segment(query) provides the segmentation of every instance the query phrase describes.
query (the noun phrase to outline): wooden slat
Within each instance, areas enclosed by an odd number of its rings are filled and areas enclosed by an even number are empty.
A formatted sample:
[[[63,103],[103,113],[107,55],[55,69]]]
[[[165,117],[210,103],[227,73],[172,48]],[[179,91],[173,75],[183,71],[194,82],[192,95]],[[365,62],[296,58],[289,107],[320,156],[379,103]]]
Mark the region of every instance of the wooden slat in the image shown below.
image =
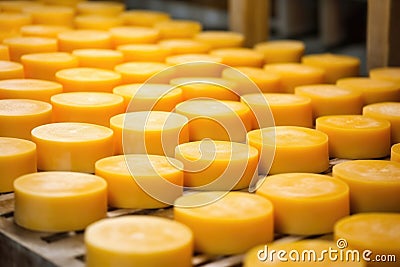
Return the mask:
[[[400,0],[368,0],[368,11],[367,34],[367,53],[368,67],[369,69],[373,68],[389,66],[400,66],[400,36],[399,32],[400,24]]]

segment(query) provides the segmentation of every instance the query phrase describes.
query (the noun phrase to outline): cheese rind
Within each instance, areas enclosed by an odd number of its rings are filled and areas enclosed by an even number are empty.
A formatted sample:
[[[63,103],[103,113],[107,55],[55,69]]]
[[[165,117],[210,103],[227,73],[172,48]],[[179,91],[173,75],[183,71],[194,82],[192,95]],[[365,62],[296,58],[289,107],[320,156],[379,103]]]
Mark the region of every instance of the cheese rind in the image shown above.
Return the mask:
[[[263,53],[266,64],[275,63],[300,62],[305,50],[305,45],[302,41],[292,40],[274,40],[272,41],[262,42],[255,45],[254,48],[255,50]]]
[[[76,49],[72,51],[72,55],[76,56],[78,60],[80,67],[88,67],[95,68],[108,69],[112,70],[115,66],[123,62],[123,56],[122,52],[116,50],[108,49],[93,49],[90,48],[86,49]]]
[[[214,49],[218,48],[222,48],[241,47],[244,41],[244,37],[243,34],[237,32],[229,31],[214,31],[208,30],[210,31],[203,31],[199,33],[195,36],[194,37],[195,40],[205,43],[209,45]]]
[[[14,219],[17,224],[29,230],[49,232],[57,232],[81,230],[90,224],[102,218],[106,217],[107,207],[107,183],[100,177],[90,174],[86,174],[75,172],[57,172],[41,172],[24,175],[15,180],[14,184],[15,192],[15,204]]]
[[[7,45],[9,49],[10,60],[13,61],[20,62],[23,55],[27,54],[36,53],[57,52],[58,48],[57,43],[57,38],[39,37],[11,37],[3,40],[3,43]]]
[[[268,176],[261,182],[255,193],[270,200],[274,206],[274,223],[277,233],[304,235],[311,235],[329,233],[333,231],[333,226],[337,220],[349,214],[349,187],[343,181],[325,175],[304,173],[287,173]]]
[[[108,31],[100,30],[81,29],[79,30],[78,29],[59,33],[57,39],[58,39],[59,51],[66,52],[71,52],[76,49],[94,48],[105,49],[111,49],[112,47],[111,35]]]
[[[210,53],[212,55],[217,56],[222,58],[222,63],[233,67],[237,66],[258,67],[262,67],[264,60],[263,54],[257,51],[248,48],[238,47],[234,47],[232,48],[220,48],[211,50]]]

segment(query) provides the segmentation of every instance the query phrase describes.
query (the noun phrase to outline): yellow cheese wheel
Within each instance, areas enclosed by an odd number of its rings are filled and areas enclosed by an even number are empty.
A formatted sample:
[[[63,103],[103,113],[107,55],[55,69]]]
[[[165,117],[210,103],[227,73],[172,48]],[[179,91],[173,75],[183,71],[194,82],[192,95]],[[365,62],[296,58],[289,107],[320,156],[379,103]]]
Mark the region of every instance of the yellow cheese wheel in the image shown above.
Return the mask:
[[[298,63],[276,63],[272,64],[265,64],[263,69],[280,75],[281,79],[281,87],[283,92],[288,93],[294,93],[295,87],[303,85],[318,84],[325,82],[325,72],[322,68],[310,66]]]
[[[308,128],[295,126],[277,126],[275,127],[270,127],[254,130],[247,133],[247,143],[257,148],[260,154],[259,169],[260,173],[265,174],[272,174],[296,172],[319,173],[326,171],[329,166],[328,135],[320,131]]]
[[[58,39],[59,51],[70,52],[76,49],[93,48],[108,49],[112,49],[112,44],[111,35],[108,31],[98,30],[82,29],[78,30],[79,29],[75,30],[58,33]]]
[[[362,255],[353,255],[353,250],[343,248],[335,242],[321,239],[307,239],[295,242],[278,242],[257,246],[247,252],[243,261],[243,267],[259,267],[272,266],[279,267],[284,266],[305,267],[309,266],[326,267],[366,267],[366,263],[362,259]]]
[[[90,14],[106,16],[112,16],[110,17],[116,16],[120,14],[125,10],[125,5],[126,4],[113,1],[85,1],[78,3],[76,6],[76,10],[78,14]]]
[[[53,95],[51,98],[51,103],[53,107],[53,122],[83,122],[96,124],[108,127],[110,118],[116,115],[124,112],[123,97],[111,93],[97,92],[72,92],[68,93],[64,93]]]
[[[253,131],[255,129],[270,127],[275,126],[274,116],[273,115],[267,99],[264,94],[258,93],[253,94],[246,94],[242,96],[240,101],[245,104],[249,107],[251,112],[252,127]]]
[[[361,93],[363,100],[365,105],[381,102],[394,101],[400,101],[400,87],[395,83],[390,81],[380,80],[375,80],[370,78],[362,77],[352,77],[346,78],[339,79],[336,83],[337,86]]]
[[[213,31],[209,30],[207,31],[203,31],[194,36],[194,39],[210,45],[212,49],[223,48],[240,47],[243,45],[244,39],[244,35],[240,33],[231,31]]]
[[[54,52],[50,53],[34,53],[21,56],[21,62],[24,67],[25,77],[28,78],[41,79],[45,80],[56,81],[55,73],[60,70],[68,68],[73,68],[78,67],[78,61],[77,57],[68,53],[64,52]]]
[[[114,27],[118,27],[123,25],[123,21],[122,18],[118,17],[90,14],[92,15],[79,15],[75,17],[74,18],[74,24],[76,29],[100,30],[104,30],[107,31],[112,28]]]
[[[166,64],[158,62],[127,62],[115,66],[114,70],[121,75],[123,84],[138,83],[143,83],[151,77],[164,70],[170,67]]]
[[[360,72],[360,59],[356,57],[352,56],[337,54],[325,53],[323,54],[311,54],[303,56],[301,60],[303,64],[311,66],[319,67],[325,70],[325,81],[328,83],[335,84],[337,80],[342,78],[359,76]]]
[[[184,166],[184,185],[197,190],[233,190],[249,188],[252,182],[255,182],[258,178],[258,153],[257,149],[249,145],[234,142],[222,141],[204,140],[202,141],[191,142],[178,145],[175,149],[175,158],[181,161]]]
[[[72,7],[57,5],[50,5],[30,6],[28,5],[22,9],[22,12],[29,14],[32,18],[32,24],[61,25],[71,27],[73,26],[73,19],[75,12],[74,8]]]
[[[42,101],[49,102],[52,95],[60,93],[64,90],[61,84],[56,82],[44,80],[36,79],[8,79],[0,81],[0,98],[17,99],[30,99]]]
[[[174,71],[181,77],[194,77],[198,76],[207,77],[216,77],[220,78],[222,71],[226,67],[223,65],[218,63],[222,63],[222,58],[214,56],[208,54],[190,53],[186,53],[188,54],[173,55],[166,57],[165,62],[169,65],[174,66]]]
[[[391,150],[391,157],[390,159],[391,161],[400,162],[400,143],[392,145]]]
[[[400,67],[384,67],[380,68],[375,68],[370,70],[369,73],[369,77],[373,79],[381,80],[385,80],[394,82],[398,85],[400,86]]]
[[[13,61],[20,62],[21,56],[27,54],[36,53],[57,52],[58,48],[57,43],[57,38],[39,37],[13,37],[9,38],[3,39],[3,43],[7,45],[9,48],[10,59]]]
[[[171,51],[171,54],[179,54],[200,53],[206,53],[210,50],[210,46],[209,45],[199,41],[197,41],[191,38],[171,38],[169,39],[161,40],[161,41],[157,43],[163,47],[165,47]]]
[[[30,140],[31,138],[31,130],[40,125],[50,123],[52,119],[52,107],[49,103],[35,100],[25,99],[0,99],[0,125],[3,125],[0,129],[0,136],[12,137]]]
[[[303,173],[288,173],[284,174],[279,174],[266,177],[255,193],[262,196],[270,200],[274,207],[274,223],[276,232],[285,234],[312,235],[328,233],[332,232],[335,222],[339,219],[349,214],[349,188],[347,184],[340,180],[326,175]]]
[[[212,55],[217,56],[222,58],[222,63],[233,67],[237,66],[258,67],[262,67],[264,61],[263,54],[259,52],[252,49],[240,47],[235,48],[220,48],[211,50],[210,53]]]
[[[0,29],[3,31],[8,31],[12,32],[13,31],[18,32],[19,30],[22,26],[31,24],[31,19],[30,15],[21,13],[13,12],[1,12],[0,15]]]
[[[58,34],[62,32],[66,32],[67,31],[72,30],[72,28],[67,26],[57,25],[36,24],[34,25],[30,25],[22,26],[20,29],[20,33],[24,36],[31,36],[42,37],[57,38]]]
[[[38,169],[45,171],[70,171],[94,173],[94,164],[98,159],[113,155],[113,131],[106,127],[93,124],[73,122],[49,123],[32,129],[32,140],[37,144]]]
[[[189,118],[189,124],[188,122],[190,141],[198,141],[206,138],[210,138],[216,140],[239,142],[244,142],[246,138],[246,133],[250,130],[252,126],[250,109],[243,103],[236,101],[228,101],[204,99],[193,99],[179,103],[176,107],[175,112]]]
[[[263,53],[266,64],[273,63],[281,63],[296,62],[300,62],[305,50],[305,46],[304,42],[296,40],[273,40],[265,42],[257,43],[254,47],[255,50]]]
[[[5,1],[0,1],[0,10],[4,12],[21,12],[23,9],[24,8],[28,6],[41,6],[42,4],[42,3],[35,1],[27,1],[19,0],[17,1],[13,0],[9,0],[11,1],[3,0]]]
[[[299,86],[295,88],[295,94],[310,97],[313,110],[313,118],[315,119],[318,117],[328,115],[356,115],[362,113],[363,102],[362,100],[361,93],[338,87],[338,86],[330,84],[316,84],[314,85],[307,85]]]
[[[385,119],[389,121],[391,125],[391,144],[400,143],[400,102],[384,102],[382,103],[377,103],[368,105],[363,107],[363,115],[375,118]]]
[[[244,253],[255,245],[264,244],[273,240],[273,215],[274,209],[270,201],[257,195],[243,192],[227,192],[225,196],[222,192],[214,191],[189,194],[177,199],[174,209],[174,219],[188,226],[192,231],[194,235],[194,243],[196,251],[214,255]]]
[[[329,153],[331,157],[354,159],[359,159],[378,158],[388,156],[390,153],[390,122],[386,120],[367,117],[360,115],[330,115],[317,118],[316,123],[316,129],[325,133],[329,136]]]
[[[183,224],[164,218],[149,216],[137,215],[101,220],[89,226],[85,232],[84,241],[86,248],[86,266],[90,267],[107,266],[111,266],[117,262],[119,267],[139,266],[156,267],[160,266],[171,267],[187,267],[192,266],[193,240],[193,235],[190,229]]]
[[[350,188],[350,205],[352,213],[369,212],[400,212],[400,163],[384,160],[357,160],[353,161],[343,162],[333,166],[332,175],[342,180],[348,184]]]
[[[0,45],[0,62],[3,61],[9,61],[10,59],[9,54],[9,50],[7,45],[1,44]],[[1,72],[1,66],[0,68],[0,74]],[[1,75],[0,78],[1,80]]]
[[[166,84],[135,83],[137,84],[131,84],[121,85],[114,88],[113,91],[114,94],[122,96],[124,99],[124,106],[125,110],[132,112],[133,111],[149,111],[153,110],[160,111],[165,111],[170,112],[174,110],[177,104],[183,101],[182,96],[182,88],[174,88],[173,86]]]
[[[378,266],[392,267],[399,266],[396,262],[400,256],[400,214],[396,213],[360,213],[342,219],[337,222],[334,229],[334,236],[336,240],[341,240],[350,247],[358,250],[363,255],[368,267],[380,267]]]
[[[173,38],[192,38],[202,30],[202,26],[199,22],[192,20],[163,20],[165,21],[160,21],[154,24],[154,27],[160,31],[160,37],[164,39]]]
[[[110,49],[92,49],[88,48],[86,49],[76,49],[72,51],[72,55],[78,59],[78,63],[79,67],[99,68],[104,69],[108,69],[113,70],[115,66],[122,63],[124,59],[123,58],[123,54],[122,52]]]
[[[0,60],[0,80],[11,79],[24,78],[24,71],[23,66],[21,63],[10,61],[7,59],[4,60]]]
[[[107,207],[107,183],[101,178],[95,175],[72,172],[40,172],[24,175],[15,180],[14,184],[15,192],[15,205],[14,218],[16,223],[21,226],[30,230],[48,232],[57,232],[81,230],[90,224],[102,218],[106,217]]]
[[[73,68],[64,69],[59,71],[55,74],[57,81],[63,85],[64,92],[111,92],[113,88],[121,83],[121,76],[119,73],[109,70],[97,68],[81,67]]]
[[[127,44],[125,45],[121,45],[117,47],[117,50],[122,52],[124,56],[124,61],[127,62],[133,61],[156,62],[163,62],[171,53],[170,49],[162,46],[158,44]]]
[[[116,115],[110,119],[110,128],[115,132],[115,145],[117,154],[144,154],[165,155],[173,158],[175,148],[178,144],[189,142],[189,134],[187,124],[188,120],[186,117],[176,113],[160,111],[142,111],[138,112],[132,112]]]
[[[149,209],[166,207],[174,203],[175,200],[183,194],[183,168],[182,163],[175,159],[157,155],[135,154],[122,155],[109,157],[98,160],[95,165],[95,174],[106,179],[108,186],[108,202],[110,206],[120,208],[132,208]]]
[[[123,26],[119,27],[115,27],[108,29],[112,36],[113,46],[117,47],[121,45],[130,44],[155,43],[159,38],[159,31],[156,29],[148,27],[130,26]]]
[[[252,93],[255,93],[252,85],[249,85],[249,82],[254,82],[257,86],[259,91],[266,93],[272,93],[280,91],[280,77],[278,74],[266,71],[260,68],[250,67],[237,67],[235,68],[225,68],[222,73],[222,77],[226,79],[231,79],[239,84],[238,89],[240,95]]]
[[[147,27],[153,27],[156,23],[169,20],[170,19],[170,15],[168,13],[159,11],[151,10],[130,9],[132,10],[125,10],[120,16],[123,18],[125,26],[126,25],[142,26]]]
[[[170,80],[170,84],[177,87],[182,88],[183,98],[185,100],[200,98],[208,98],[220,100],[230,100],[235,101],[239,100],[238,92],[238,84],[234,81],[226,79],[214,77],[197,77],[193,76],[191,77],[185,77],[175,78]],[[186,69],[186,64],[176,68],[177,70]]]
[[[14,180],[20,176],[28,173],[32,173],[36,172],[37,168],[36,159],[36,144],[30,141],[17,138],[0,137],[0,148],[1,146],[0,155],[0,192],[10,192],[14,190],[13,185]]]

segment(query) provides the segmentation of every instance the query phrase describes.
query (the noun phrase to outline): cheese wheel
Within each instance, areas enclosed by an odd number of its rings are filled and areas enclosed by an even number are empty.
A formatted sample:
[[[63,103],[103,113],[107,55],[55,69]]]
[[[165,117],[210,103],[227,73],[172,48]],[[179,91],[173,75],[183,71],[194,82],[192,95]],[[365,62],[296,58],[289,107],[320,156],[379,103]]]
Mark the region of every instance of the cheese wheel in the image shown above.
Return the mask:
[[[268,64],[264,65],[264,70],[278,74],[281,78],[281,88],[284,93],[294,93],[295,87],[303,85],[318,84],[325,82],[324,78],[325,72],[322,68],[310,66],[298,63],[275,63],[273,64]]]
[[[144,154],[165,155],[173,158],[175,148],[178,144],[189,142],[189,133],[186,125],[188,121],[187,117],[175,113],[159,111],[142,111],[140,112],[132,112],[116,115],[110,119],[110,128],[114,130],[115,136],[115,145],[117,154]]]
[[[352,255],[353,250],[343,248],[335,242],[321,239],[306,239],[295,242],[277,242],[265,245],[256,246],[247,252],[243,261],[243,267],[258,267],[273,266],[277,267],[286,266],[305,267],[309,266],[328,267],[366,267],[366,263],[362,259],[362,255]]]
[[[222,58],[214,56],[208,54],[190,53],[185,54],[175,55],[166,57],[165,61],[168,65],[175,66],[174,69],[176,73],[179,73],[179,77],[194,77],[198,76],[205,77],[221,77],[221,73],[225,66],[221,64]]]
[[[57,25],[37,24],[33,25],[29,25],[23,26],[20,29],[20,33],[24,36],[46,37],[53,38],[57,38],[57,37],[59,33],[68,31],[72,30],[72,28],[67,26]]]
[[[334,229],[334,236],[336,240],[344,240],[349,247],[356,249],[361,253],[363,253],[368,267],[380,267],[378,266],[393,267],[398,266],[395,260],[400,257],[400,232],[399,228],[400,224],[400,214],[396,213],[360,213],[342,219],[337,222]]]
[[[362,77],[351,77],[349,78],[345,78],[339,79],[336,83],[337,86],[348,89],[352,90],[352,91],[361,93],[364,104],[365,105],[382,102],[394,101],[400,101],[400,87],[395,83],[390,81],[380,80],[375,80],[370,78]]]
[[[21,56],[27,54],[36,53],[57,52],[58,48],[57,43],[57,38],[39,37],[13,37],[9,38],[3,39],[3,43],[7,45],[9,48],[10,59],[13,61],[20,62]]]
[[[194,36],[194,40],[195,40],[208,44],[212,49],[223,48],[240,47],[243,45],[244,39],[244,35],[241,33],[230,31],[213,31],[209,30],[207,31],[203,31],[199,33]]]
[[[22,26],[31,24],[31,19],[30,15],[21,13],[13,12],[1,12],[0,15],[0,29],[3,31],[7,31],[14,32],[12,31],[18,32],[19,30]]]
[[[160,36],[162,39],[177,38],[192,38],[202,30],[202,26],[199,22],[192,20],[163,20],[165,21],[160,21],[154,24],[154,28],[158,29],[160,32]]]
[[[58,34],[58,39],[59,51],[67,52],[71,52],[76,49],[92,48],[107,49],[112,49],[112,44],[111,35],[108,31],[98,30],[82,29],[78,30],[79,29],[70,31],[63,32]]]
[[[110,49],[93,49],[87,48],[89,49],[77,49],[72,51],[72,55],[77,58],[79,67],[99,68],[104,69],[108,69],[113,70],[115,66],[123,62],[123,56],[122,52]]]
[[[28,173],[32,173],[36,172],[37,168],[36,159],[36,144],[30,141],[16,138],[0,137],[0,148],[1,146],[0,155],[0,192],[10,192],[14,190],[13,185],[14,180],[20,176]]]
[[[170,49],[162,46],[158,44],[127,44],[125,45],[121,45],[117,47],[117,50],[122,52],[124,56],[124,61],[127,62],[133,61],[156,62],[163,62],[171,53]]]
[[[315,119],[321,116],[330,115],[356,115],[362,113],[363,102],[362,100],[361,93],[338,87],[339,86],[328,84],[317,84],[313,85],[307,85],[299,86],[295,88],[295,94],[310,97],[313,111],[313,118]]]
[[[0,125],[3,125],[0,129],[0,136],[12,137],[30,140],[31,138],[31,130],[40,125],[46,124],[51,122],[52,114],[52,106],[48,103],[40,101],[27,99],[2,99],[0,102]]]
[[[215,255],[244,253],[255,245],[264,244],[273,240],[273,215],[274,209],[270,201],[257,195],[243,192],[228,192],[224,194],[222,192],[214,191],[189,194],[177,199],[174,209],[174,219],[188,226],[192,231],[194,235],[194,242],[195,250],[203,253]]]
[[[46,232],[62,232],[67,231],[82,230],[90,224],[102,218],[106,217],[107,207],[107,183],[101,178],[95,175],[72,172],[39,172],[24,175],[15,180],[14,184],[15,192],[15,205],[14,218],[16,223],[20,226],[30,230]]]
[[[256,84],[259,92],[268,93],[280,92],[280,77],[278,74],[266,71],[260,68],[250,67],[237,67],[235,68],[225,68],[222,73],[222,78],[233,80],[239,84],[238,89],[240,95],[254,93],[253,85],[248,83],[250,82]]]
[[[212,55],[217,56],[222,58],[222,63],[232,67],[238,66],[257,67],[261,67],[264,62],[263,54],[257,51],[248,48],[239,47],[235,48],[220,48],[211,50],[210,53]]]
[[[312,54],[306,55],[302,57],[301,62],[306,65],[312,66],[319,67],[325,70],[325,81],[328,83],[335,84],[337,80],[342,78],[360,76],[360,59],[356,57],[352,56],[337,54],[325,53],[323,54]]]
[[[257,43],[254,47],[255,50],[263,53],[266,64],[273,63],[281,63],[296,62],[300,62],[303,55],[305,51],[305,46],[304,42],[296,40],[273,40],[265,42]]]
[[[369,212],[400,212],[400,206],[397,204],[400,203],[400,163],[392,161],[380,160],[358,160],[354,161],[343,162],[333,166],[332,175],[342,180],[348,184],[350,188],[350,205],[352,213]]]
[[[238,90],[238,85],[235,81],[231,81],[226,79],[214,77],[197,77],[194,76],[190,77],[185,77],[175,78],[170,80],[170,84],[178,87],[182,89],[183,99],[187,100],[199,98],[208,98],[220,100],[226,100],[239,101]],[[176,70],[186,69],[186,64],[181,66],[176,67]]]
[[[133,208],[148,209],[161,208],[173,204],[176,199],[182,195],[183,191],[183,168],[182,163],[175,159],[157,155],[133,154],[122,155],[104,158],[97,161],[95,165],[95,174],[106,179],[108,186],[108,202],[110,206],[120,208]]]
[[[167,69],[169,66],[166,64],[158,62],[126,62],[115,66],[114,70],[121,75],[123,84],[138,83],[143,83],[154,75]]]
[[[122,18],[118,17],[107,16],[101,15],[96,15],[92,14],[90,15],[79,15],[75,17],[74,18],[74,24],[76,29],[98,30],[103,30],[107,31],[112,28],[114,27],[118,27],[123,25],[123,21]]]
[[[179,54],[200,53],[206,53],[210,50],[210,46],[209,45],[199,41],[194,40],[190,38],[175,38],[171,39],[161,40],[158,44],[170,50],[173,55]]]
[[[42,79],[45,80],[56,81],[55,73],[60,70],[68,68],[73,68],[78,67],[78,60],[75,56],[65,52],[54,52],[50,53],[34,53],[21,56],[21,62],[24,67],[25,77],[28,78]]]
[[[114,94],[122,96],[124,99],[124,109],[131,112],[136,111],[165,111],[170,112],[174,110],[176,105],[182,101],[182,88],[174,88],[173,86],[166,84],[135,83],[137,84],[131,84],[121,85],[114,88],[113,91]]]
[[[190,140],[193,141],[198,141],[206,138],[210,138],[214,140],[230,141],[235,142],[245,142],[247,131],[251,129],[252,126],[250,109],[243,103],[236,101],[227,101],[203,99],[191,99],[178,104],[175,111],[177,113],[186,116],[190,120],[188,124]]]
[[[175,149],[175,158],[181,161],[184,166],[184,185],[197,190],[233,190],[249,188],[251,183],[255,181],[258,177],[258,153],[257,149],[249,145],[234,142],[222,141],[203,140],[203,141],[190,142],[178,145]]]
[[[0,45],[0,62],[3,61],[9,61],[10,59],[9,55],[9,51],[8,46],[1,44]],[[2,67],[0,67],[0,75],[1,75]],[[0,77],[1,80],[1,76]]]
[[[160,266],[171,267],[179,266],[184,267],[192,266],[193,240],[193,235],[190,229],[183,224],[164,218],[149,216],[137,215],[139,216],[125,216],[116,218],[101,220],[89,226],[85,232],[84,241],[86,248],[86,264],[88,267],[107,266],[112,266],[116,261],[119,267],[138,266],[156,267]]]
[[[23,65],[20,63],[16,62],[8,61],[8,59],[4,59],[6,60],[0,60],[0,80],[11,79],[24,78],[24,72]]]
[[[296,126],[307,127],[311,128],[313,126],[312,109],[311,101],[310,97],[291,94],[275,93],[268,93],[264,94],[255,94],[245,95],[241,98],[250,106],[253,111],[261,113],[263,111],[259,110],[258,105],[263,105],[266,101],[273,115],[275,126]],[[253,125],[257,125],[257,121],[253,121]],[[262,99],[259,98],[266,98]],[[258,115],[262,116],[261,114]]]
[[[400,162],[400,143],[392,145],[391,150],[391,157],[390,159],[391,161]]]
[[[106,127],[93,124],[72,122],[61,122],[59,123],[52,123],[36,127],[32,131],[32,140],[37,144],[38,169],[45,171],[70,171],[94,173],[94,164],[98,159],[113,155],[113,131]]]
[[[156,23],[169,20],[170,19],[170,15],[168,13],[159,11],[151,10],[147,10],[134,9],[130,10],[126,10],[120,15],[123,20],[125,25],[143,26],[146,27],[153,27]]]
[[[96,15],[109,16],[113,17],[118,15],[122,13],[125,9],[125,4],[117,2],[111,1],[84,1],[77,4],[76,7],[78,14],[89,14]]]
[[[278,126],[274,127],[270,127],[254,130],[247,133],[247,143],[257,148],[260,154],[259,167],[259,172],[263,174],[272,174],[296,172],[319,173],[326,171],[329,166],[328,137],[325,133],[316,130],[303,127],[293,126]]]
[[[123,26],[119,27],[115,27],[108,29],[112,36],[113,46],[117,47],[121,45],[130,44],[155,43],[159,38],[159,31],[156,29],[148,27],[130,26]]]
[[[27,1],[19,0],[17,1],[13,0],[9,0],[11,1],[3,0],[5,1],[0,1],[0,10],[4,12],[22,12],[23,8],[27,7],[28,6],[39,6],[43,5],[39,2],[33,1]]]
[[[335,222],[339,219],[349,214],[349,187],[343,181],[325,175],[304,173],[287,173],[268,176],[262,182],[255,193],[270,200],[274,207],[274,223],[276,232],[285,234],[312,235],[328,233],[332,232]]]
[[[31,99],[40,101],[49,102],[52,95],[60,93],[64,90],[61,84],[56,82],[44,80],[36,79],[8,79],[0,81],[0,98],[19,99]]]
[[[73,19],[75,12],[74,8],[72,7],[57,5],[51,5],[29,6],[29,5],[22,9],[22,12],[29,14],[32,18],[32,24],[40,24],[55,25],[59,25],[71,27],[73,26]]]
[[[112,92],[113,88],[121,83],[121,76],[119,73],[109,70],[97,68],[81,67],[73,68],[64,69],[59,71],[55,74],[57,81],[63,85],[64,92]]]
[[[400,85],[400,67],[383,67],[381,68],[375,68],[370,70],[369,72],[369,76],[371,79],[384,80],[395,82],[399,87]]]
[[[378,158],[388,156],[390,153],[390,121],[358,115],[330,115],[317,118],[316,123],[316,129],[325,133],[329,136],[329,153],[331,157],[354,159],[359,159]]]
[[[389,121],[391,125],[391,144],[400,143],[400,102],[384,102],[382,103],[377,103],[364,106],[363,111],[363,115],[374,118],[385,119]]]
[[[51,97],[51,103],[53,107],[53,122],[83,122],[96,124],[108,127],[110,118],[116,115],[124,112],[123,97],[111,93],[95,92],[72,92],[68,93],[64,93],[55,95]]]

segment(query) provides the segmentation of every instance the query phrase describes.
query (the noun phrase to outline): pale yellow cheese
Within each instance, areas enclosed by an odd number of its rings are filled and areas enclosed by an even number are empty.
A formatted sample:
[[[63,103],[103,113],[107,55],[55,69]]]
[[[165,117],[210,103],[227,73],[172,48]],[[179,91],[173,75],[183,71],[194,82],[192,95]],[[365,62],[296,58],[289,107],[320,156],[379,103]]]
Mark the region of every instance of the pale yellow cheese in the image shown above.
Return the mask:
[[[21,63],[10,61],[7,59],[3,60],[0,60],[0,80],[11,79],[24,78],[24,71],[23,66]]]
[[[89,48],[87,49],[76,49],[72,51],[72,55],[76,57],[78,61],[78,65],[81,67],[99,68],[104,69],[108,69],[113,70],[115,66],[122,63],[124,59],[123,57],[123,53],[119,51],[110,49],[94,49]]]
[[[262,67],[264,62],[264,58],[262,53],[249,48],[237,47],[231,48],[220,48],[211,50],[210,53],[212,55],[217,56],[222,58],[222,63],[233,67],[237,66],[258,67]]]
[[[230,31],[218,31],[206,30],[208,31],[203,31],[194,36],[194,39],[201,42],[205,43],[211,46],[212,49],[220,48],[241,47],[243,44],[244,40],[244,36],[242,33]]]
[[[76,49],[92,48],[108,49],[112,49],[112,45],[111,34],[107,31],[101,30],[79,29],[81,30],[76,29],[71,31],[62,32],[58,34],[58,41],[59,51],[70,52]]]
[[[281,63],[296,62],[300,62],[305,50],[305,43],[301,41],[295,40],[273,40],[265,42],[257,43],[254,47],[255,50],[263,53],[266,64],[273,63]]]
[[[58,48],[57,43],[57,38],[41,37],[31,37],[27,36],[25,37],[13,37],[4,39],[3,42],[5,44],[9,47],[10,60],[20,62],[21,56],[27,54],[36,53],[57,52]]]
[[[130,26],[121,26],[119,27],[115,27],[108,29],[112,36],[113,46],[117,47],[121,45],[130,44],[154,43],[159,39],[159,31],[156,29],[148,27]]]

